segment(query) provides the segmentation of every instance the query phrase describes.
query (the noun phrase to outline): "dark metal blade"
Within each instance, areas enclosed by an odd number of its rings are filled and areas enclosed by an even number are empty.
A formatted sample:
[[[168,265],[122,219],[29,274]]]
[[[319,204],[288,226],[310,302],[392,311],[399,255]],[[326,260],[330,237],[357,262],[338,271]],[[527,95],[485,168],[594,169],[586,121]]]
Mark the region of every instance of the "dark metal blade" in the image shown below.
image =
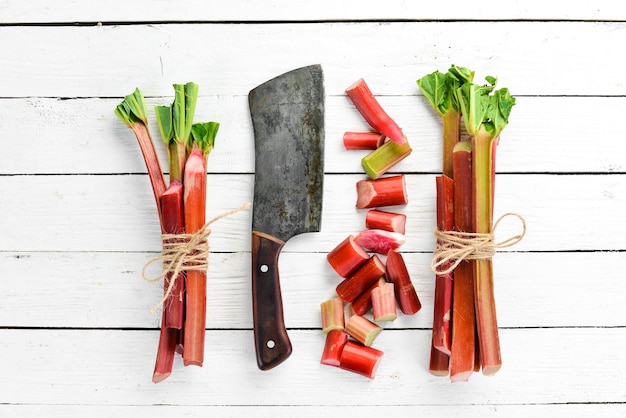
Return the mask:
[[[255,140],[255,178],[252,229],[285,241],[297,234],[320,231],[323,192],[324,118],[324,98],[323,75],[321,65],[312,65],[285,73],[258,86],[249,93],[249,103]]]

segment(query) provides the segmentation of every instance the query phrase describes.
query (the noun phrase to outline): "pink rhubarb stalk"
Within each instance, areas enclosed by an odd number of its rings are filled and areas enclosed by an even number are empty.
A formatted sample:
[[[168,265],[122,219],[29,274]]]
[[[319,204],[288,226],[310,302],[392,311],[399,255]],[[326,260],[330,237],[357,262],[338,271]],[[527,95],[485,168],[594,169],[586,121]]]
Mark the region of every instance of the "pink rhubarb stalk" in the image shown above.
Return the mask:
[[[360,246],[366,250],[380,254],[386,254],[391,250],[396,250],[405,243],[405,235],[396,232],[392,232],[380,229],[368,229],[362,231],[356,235],[355,242]]]
[[[353,315],[346,321],[345,331],[353,338],[366,346],[371,346],[378,335],[382,332],[383,328],[363,316]]]
[[[393,283],[387,282],[373,289],[371,294],[373,318],[375,322],[384,321],[394,321],[397,317],[396,304],[396,300],[394,288],[395,287]]]
[[[433,323],[432,343],[435,348],[448,355],[450,354],[451,344],[451,330],[450,323],[452,312],[453,272],[445,274],[436,274],[435,283],[434,310]],[[451,231],[454,227],[454,182],[451,178],[442,175],[436,177],[437,197],[437,226],[440,231]]]
[[[322,327],[322,331],[326,334],[333,330],[343,330],[345,325],[344,316],[344,309],[343,302],[338,296],[325,301],[320,304]]]

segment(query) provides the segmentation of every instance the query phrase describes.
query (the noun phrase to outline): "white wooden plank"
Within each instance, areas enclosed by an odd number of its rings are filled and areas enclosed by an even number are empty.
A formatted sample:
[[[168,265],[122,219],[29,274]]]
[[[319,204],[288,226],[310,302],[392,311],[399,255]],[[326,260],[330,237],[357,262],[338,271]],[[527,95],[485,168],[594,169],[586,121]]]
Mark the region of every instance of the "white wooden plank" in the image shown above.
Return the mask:
[[[427,371],[430,334],[426,331],[395,331],[380,335],[374,344],[385,353],[374,380],[318,363],[324,343],[323,333],[315,331],[299,331],[291,333],[294,349],[292,356],[279,367],[268,372],[259,371],[255,364],[252,331],[208,331],[204,368],[184,367],[178,357],[173,374],[165,383],[154,385],[150,380],[154,360],[153,355],[158,333],[154,331],[134,331],[2,330],[0,366],[5,374],[0,386],[0,403],[29,404],[128,406],[151,405],[213,405],[276,406],[305,405],[334,406],[369,405],[382,406],[390,403],[397,406],[430,405],[477,405],[488,406],[528,404],[601,403],[625,404],[623,365],[626,358],[626,342],[623,329],[607,328],[548,329],[503,330],[501,337],[504,366],[494,378],[476,374],[465,384],[451,384],[448,379],[431,376]]]
[[[6,195],[20,197],[0,201],[0,227],[4,238],[0,245],[1,251],[160,251],[159,230],[154,202],[147,176],[0,176],[0,188]],[[495,218],[507,212],[517,212],[527,220],[528,232],[524,239],[513,250],[521,251],[624,250],[624,238],[620,235],[606,232],[626,230],[625,219],[622,215],[626,197],[626,175],[500,175],[496,181]],[[355,234],[364,228],[365,211],[355,209],[356,195],[355,183],[365,175],[326,175],[321,232],[301,235],[290,239],[283,251],[306,252],[330,251],[349,234]],[[405,213],[407,217],[407,241],[402,248],[406,251],[432,251],[435,220],[435,191],[433,175],[406,175],[409,204],[402,207],[396,206],[385,209]],[[208,185],[207,220],[253,200],[253,175],[209,175]],[[213,251],[250,251],[251,210],[246,210],[218,221],[210,239]],[[521,226],[514,218],[502,223],[496,232],[496,239],[500,240],[519,233]]]
[[[17,418],[47,416],[62,416],[68,418],[83,418],[87,416],[94,418],[105,418],[139,416],[149,416],[154,418],[216,416],[223,418],[248,416],[274,418],[285,417],[318,418],[322,416],[384,416],[397,417],[415,415],[434,417],[459,418],[483,418],[494,417],[525,418],[529,417],[566,416],[570,418],[591,418],[599,415],[606,418],[621,417],[626,413],[626,407],[622,404],[589,404],[504,405],[413,405],[409,406],[379,405],[320,406],[316,405],[264,406],[228,406],[224,405],[212,406],[150,405],[146,406],[86,405],[0,405],[0,413],[7,418]]]
[[[622,4],[607,0],[598,1],[591,4],[584,1],[570,1],[566,8],[558,3],[538,1],[511,1],[504,4],[479,1],[470,3],[459,0],[449,0],[444,8],[436,3],[410,2],[395,0],[389,0],[384,3],[370,0],[361,1],[357,7],[349,3],[321,0],[314,3],[303,1],[274,1],[270,2],[243,0],[212,2],[208,4],[200,0],[186,1],[183,8],[176,1],[136,1],[131,3],[115,0],[104,3],[97,1],[69,1],[59,4],[55,2],[37,0],[4,0],[1,23],[91,22],[108,21],[122,22],[145,21],[224,21],[308,21],[345,19],[349,20],[364,19],[475,19],[482,20],[505,19],[558,19],[609,20],[626,19],[626,12]]]
[[[0,253],[0,266],[4,277],[1,281],[0,327],[109,328],[157,328],[161,311],[151,314],[149,309],[161,299],[161,284],[145,282],[141,277],[141,267],[154,254],[138,253]],[[624,254],[615,252],[595,252],[591,253],[501,253],[494,258],[496,299],[499,327],[626,327],[626,307],[623,303],[623,277],[615,273],[615,266],[622,262]],[[327,264],[324,253],[288,253],[281,254],[279,265],[286,323],[289,328],[321,328],[319,304],[334,295],[336,285],[342,280]],[[207,327],[211,329],[252,329],[250,265],[250,253],[210,253],[208,278]],[[423,310],[412,316],[400,315],[396,321],[380,324],[387,328],[431,328],[432,322],[434,279],[429,267],[431,255],[427,253],[403,253]]]
[[[3,52],[3,64],[0,68],[0,89],[3,97],[119,97],[141,85],[148,96],[171,95],[170,83],[192,80],[206,87],[207,94],[226,95],[245,95],[253,87],[280,73],[308,64],[319,63],[325,68],[327,94],[338,95],[359,76],[373,82],[376,94],[395,95],[414,94],[417,89],[415,78],[438,69],[446,70],[450,64],[468,66],[477,71],[477,81],[487,75],[498,76],[501,84],[518,95],[625,95],[626,86],[616,72],[606,72],[606,55],[620,49],[626,27],[623,23],[557,22],[406,22],[387,24],[372,23],[266,24],[132,25],[93,27],[38,27],[6,26],[0,28],[0,48]],[[130,40],[141,48],[125,47]],[[580,82],[593,76],[593,83]]]
[[[113,109],[122,99],[91,99],[65,100],[41,98],[0,100],[0,126],[3,151],[0,155],[0,174],[146,173],[145,166],[132,131],[114,116]],[[620,116],[626,112],[626,99],[622,97],[519,97],[513,111],[510,123],[503,133],[498,153],[498,172],[625,172],[626,142],[622,140],[626,132]],[[213,173],[254,173],[253,137],[246,96],[201,96],[196,113],[196,121],[216,120],[221,123],[216,146],[210,157],[208,170]],[[395,168],[393,172],[437,172],[441,170],[441,130],[438,118],[421,95],[409,95],[404,96],[383,96],[378,98],[388,111],[402,126],[414,149],[413,153]],[[370,129],[345,95],[327,97],[325,171],[329,173],[363,173],[359,162],[367,152],[344,150],[342,136],[345,131]],[[167,156],[155,123],[153,106],[172,102],[172,96],[147,99],[153,137],[161,158],[162,168],[167,171]],[[604,120],[600,134],[597,120]],[[24,152],[24,143],[31,144],[28,152]]]

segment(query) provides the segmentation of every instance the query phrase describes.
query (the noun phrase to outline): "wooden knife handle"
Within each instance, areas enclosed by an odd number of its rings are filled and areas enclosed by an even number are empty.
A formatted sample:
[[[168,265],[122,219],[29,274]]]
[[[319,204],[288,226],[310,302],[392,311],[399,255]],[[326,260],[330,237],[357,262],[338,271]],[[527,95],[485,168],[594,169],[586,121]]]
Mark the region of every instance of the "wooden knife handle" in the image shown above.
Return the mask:
[[[268,370],[280,364],[290,356],[292,348],[284,323],[283,310],[278,267],[278,257],[284,244],[283,240],[253,230],[252,235],[252,286],[253,308],[254,336],[258,367],[262,370]]]

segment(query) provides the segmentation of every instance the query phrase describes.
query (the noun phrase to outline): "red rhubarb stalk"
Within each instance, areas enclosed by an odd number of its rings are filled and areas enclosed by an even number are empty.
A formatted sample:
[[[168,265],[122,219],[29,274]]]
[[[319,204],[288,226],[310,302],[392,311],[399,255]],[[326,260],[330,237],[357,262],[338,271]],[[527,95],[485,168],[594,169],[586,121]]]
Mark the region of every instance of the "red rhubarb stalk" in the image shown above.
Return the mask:
[[[509,93],[508,89],[504,88],[494,91],[496,79],[488,76],[487,80],[491,85],[480,86],[473,84],[465,84],[458,89],[458,97],[462,108],[463,120],[472,142],[472,168],[473,218],[473,231],[479,233],[492,233],[495,168],[495,145],[501,132],[507,124],[510,111],[516,100]],[[482,372],[486,375],[494,375],[501,367],[501,355],[494,294],[492,258],[476,260],[474,274],[475,308]]]
[[[346,370],[362,375],[374,380],[381,358],[382,360],[383,352],[374,348],[361,345],[351,341],[348,341],[344,346],[341,354],[339,367]]]
[[[370,256],[364,249],[355,242],[354,236],[350,235],[332,250],[327,255],[327,261],[337,274],[344,278],[348,277],[368,260]]]
[[[365,223],[366,227],[372,229],[379,229],[405,234],[406,224],[406,215],[403,214],[372,209],[366,213]]]
[[[344,132],[343,139],[343,143],[346,150],[374,150],[383,145],[386,137],[380,133],[374,132],[349,132]]]
[[[165,314],[164,319],[164,327],[171,328],[181,329],[183,327],[184,313],[184,300],[185,274],[181,270],[172,283],[172,272],[168,273],[165,277],[164,284],[164,290],[169,296],[164,302],[163,309]],[[161,203],[164,217],[163,222],[163,229],[166,234],[180,234],[184,232],[183,193],[183,187],[182,183],[176,180],[172,180],[168,188],[161,197]]]
[[[395,121],[388,115],[374,96],[365,81],[361,78],[345,90],[347,94],[363,117],[376,132],[380,132],[390,139],[398,144],[404,144],[406,139],[401,129]]]
[[[206,322],[206,272],[201,270],[191,270],[187,272],[186,297],[186,310],[183,361],[185,365],[193,365],[202,366],[204,355],[204,346]],[[186,232],[190,234],[196,233],[205,223],[206,181],[206,168],[203,156],[199,148],[195,147],[186,162],[184,176],[184,200]]]
[[[332,330],[326,334],[325,344],[321,360],[322,364],[338,367],[340,366],[340,360],[342,352],[348,340],[348,335],[344,332],[340,330]]]
[[[133,130],[141,150],[148,173],[157,207],[160,222],[162,219],[161,213],[160,198],[166,188],[165,181],[151,135],[148,126],[147,114],[143,96],[140,90],[136,89],[133,94],[126,96],[124,100],[115,108],[115,114],[129,127]]]
[[[475,335],[475,312],[474,303],[473,272],[474,260],[464,260],[454,269],[454,277],[452,319],[452,341],[450,359],[450,377],[453,382],[468,380],[474,370],[476,340]],[[471,163],[471,142],[463,141],[455,145],[453,154],[454,188],[455,230],[461,232],[472,232],[473,213]]]
[[[421,303],[412,282],[407,268],[402,255],[398,252],[392,250],[387,254],[386,265],[386,273],[388,280],[394,284],[395,295],[401,310],[406,315],[411,315],[417,313],[421,308]]]
[[[357,199],[356,208],[361,209],[381,207],[385,206],[404,205],[408,203],[405,178],[403,174],[380,178],[375,180],[371,179],[359,180],[356,185],[357,191]]]
[[[437,274],[435,280],[434,311],[432,341],[434,347],[439,350],[448,355],[450,354],[451,342],[451,332],[450,323],[452,312],[453,272],[445,274]],[[437,197],[437,228],[441,231],[451,231],[454,227],[454,181],[446,176],[442,175],[436,177]]]
[[[446,354],[435,348],[431,343],[430,357],[429,364],[429,371],[432,375],[437,376],[447,376],[449,373],[449,363],[450,357]]]
[[[152,380],[154,383],[158,383],[164,380],[171,375],[176,350],[176,345],[178,340],[179,330],[174,328],[169,328],[162,326],[160,330],[160,334]],[[165,313],[163,310],[162,317],[162,323],[165,319]]]
[[[336,293],[344,302],[349,303],[353,301],[370,287],[380,278],[385,274],[385,267],[383,263],[377,255],[374,255],[356,271],[351,275],[342,281],[336,288]]]
[[[219,126],[218,122],[205,122],[191,125],[191,132],[193,140],[192,150],[187,159],[184,172],[184,202],[185,226],[187,234],[194,234],[204,226],[206,221],[206,198],[207,164],[208,155],[212,151]],[[186,299],[183,360],[185,365],[193,365],[202,366],[204,355],[204,347],[206,323],[206,270],[187,270]],[[186,148],[190,148],[191,139]]]

